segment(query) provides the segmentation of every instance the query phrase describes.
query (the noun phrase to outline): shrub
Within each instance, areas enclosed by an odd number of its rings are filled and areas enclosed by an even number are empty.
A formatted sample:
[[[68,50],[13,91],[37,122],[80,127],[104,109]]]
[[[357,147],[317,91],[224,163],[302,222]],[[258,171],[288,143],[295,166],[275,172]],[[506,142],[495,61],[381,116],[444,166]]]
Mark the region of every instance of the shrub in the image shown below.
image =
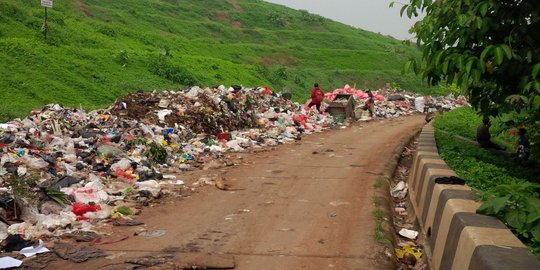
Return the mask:
[[[115,37],[117,36],[116,31],[112,28],[102,25],[104,26],[102,26],[98,28],[98,32],[109,37]]]
[[[540,257],[540,200],[536,191],[540,188],[539,184],[532,183],[520,180],[515,180],[503,184],[497,185],[481,193],[484,202],[478,210],[479,213],[495,216],[504,222],[522,241],[526,243],[537,256]]]
[[[151,59],[149,66],[149,70],[154,74],[171,81],[177,83],[188,86],[192,86],[198,84],[197,79],[185,69],[176,65],[172,64],[167,56],[160,54],[158,56]]]
[[[271,25],[272,25],[275,27],[284,27],[287,25],[287,21],[286,19],[281,13],[277,12],[272,12],[268,14],[267,18]]]
[[[299,10],[301,17],[302,20],[310,24],[318,24],[320,25],[324,23],[324,17],[314,14],[311,13],[306,10]]]

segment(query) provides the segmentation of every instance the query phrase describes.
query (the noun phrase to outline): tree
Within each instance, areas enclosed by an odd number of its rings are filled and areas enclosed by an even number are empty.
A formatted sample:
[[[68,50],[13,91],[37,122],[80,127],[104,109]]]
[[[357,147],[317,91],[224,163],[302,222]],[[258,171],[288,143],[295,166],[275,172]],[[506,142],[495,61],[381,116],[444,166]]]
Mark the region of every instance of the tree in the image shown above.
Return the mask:
[[[472,105],[485,115],[500,115],[507,112],[517,111],[521,112],[526,111],[531,121],[535,124],[540,118],[539,110],[540,106],[540,6],[536,0],[410,0],[401,8],[401,15],[406,14],[409,18],[417,17],[420,12],[427,15],[421,20],[414,24],[410,31],[416,34],[417,44],[423,48],[422,62],[411,60],[406,65],[406,69],[411,69],[434,86],[441,82],[456,83],[469,98]]]

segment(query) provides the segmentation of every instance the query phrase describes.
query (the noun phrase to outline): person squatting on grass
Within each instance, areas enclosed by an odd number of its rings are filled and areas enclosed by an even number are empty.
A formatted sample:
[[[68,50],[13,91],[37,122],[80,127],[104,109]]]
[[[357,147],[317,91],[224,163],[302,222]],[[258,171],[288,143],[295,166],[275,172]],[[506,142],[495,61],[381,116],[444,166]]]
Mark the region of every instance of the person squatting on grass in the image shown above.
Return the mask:
[[[308,106],[310,108],[315,105],[317,110],[320,112],[318,113],[322,113],[321,108],[321,104],[324,98],[324,93],[319,86],[317,82],[316,84],[315,82],[314,87],[311,92],[311,101]]]
[[[491,136],[489,130],[490,124],[490,120],[487,116],[483,118],[482,124],[479,125],[477,129],[477,138],[476,136],[477,141],[482,148],[490,148],[498,150],[503,150],[503,148],[495,143],[491,142]]]

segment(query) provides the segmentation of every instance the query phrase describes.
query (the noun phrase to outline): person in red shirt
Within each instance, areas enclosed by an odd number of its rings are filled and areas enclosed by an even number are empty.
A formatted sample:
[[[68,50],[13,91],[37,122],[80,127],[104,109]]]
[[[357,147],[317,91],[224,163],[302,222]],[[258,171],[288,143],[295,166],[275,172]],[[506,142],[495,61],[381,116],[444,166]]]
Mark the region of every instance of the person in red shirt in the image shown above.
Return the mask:
[[[321,108],[321,104],[324,98],[324,93],[319,87],[318,83],[315,83],[311,93],[311,101],[308,106],[310,108],[315,105],[317,109],[320,113],[322,113]]]
[[[375,104],[374,97],[373,93],[369,90],[367,90],[368,98],[365,103],[364,105],[364,109],[369,111],[369,117],[373,117],[374,107]]]

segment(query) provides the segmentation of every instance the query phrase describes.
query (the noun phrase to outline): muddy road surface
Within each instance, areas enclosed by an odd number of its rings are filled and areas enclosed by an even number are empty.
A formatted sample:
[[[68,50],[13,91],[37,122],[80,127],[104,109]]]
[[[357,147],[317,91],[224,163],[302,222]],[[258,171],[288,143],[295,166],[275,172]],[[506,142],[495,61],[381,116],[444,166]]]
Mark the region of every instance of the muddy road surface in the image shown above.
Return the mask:
[[[303,137],[301,141],[280,146],[265,152],[246,154],[235,154],[241,165],[210,171],[198,171],[187,175],[192,181],[204,175],[218,175],[230,190],[221,190],[213,186],[202,187],[185,197],[164,199],[160,204],[145,208],[136,218],[146,224],[132,227],[110,227],[112,234],[102,240],[125,239],[118,242],[96,246],[106,252],[109,257],[90,260],[79,264],[58,260],[49,263],[45,269],[135,269],[134,264],[125,264],[129,259],[147,256],[145,260],[155,260],[157,265],[150,269],[172,269],[190,264],[217,269],[231,267],[235,269],[392,269],[392,264],[382,254],[383,247],[376,242],[373,197],[375,191],[373,185],[379,176],[392,173],[391,163],[395,155],[425,123],[423,115],[353,124],[347,128],[337,129]],[[168,263],[159,264],[158,258]]]

